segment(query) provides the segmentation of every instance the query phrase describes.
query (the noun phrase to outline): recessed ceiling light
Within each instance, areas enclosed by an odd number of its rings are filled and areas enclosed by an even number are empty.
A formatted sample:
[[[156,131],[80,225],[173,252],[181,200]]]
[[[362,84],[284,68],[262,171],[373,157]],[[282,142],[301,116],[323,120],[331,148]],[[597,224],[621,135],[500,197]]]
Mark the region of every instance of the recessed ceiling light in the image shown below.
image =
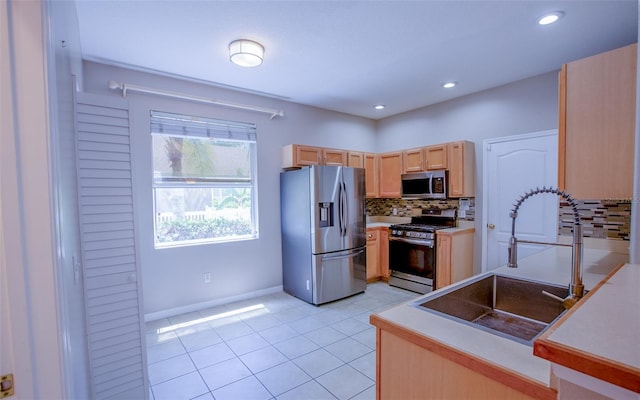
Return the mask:
[[[385,105],[379,104],[380,105],[376,105],[373,107],[377,110],[381,110],[385,108]]]
[[[457,84],[457,82],[447,82],[442,85],[445,88],[452,88],[456,86]]]
[[[538,19],[538,24],[542,25],[546,25],[554,23],[558,21],[564,14],[565,13],[561,11],[557,11],[545,15]]]

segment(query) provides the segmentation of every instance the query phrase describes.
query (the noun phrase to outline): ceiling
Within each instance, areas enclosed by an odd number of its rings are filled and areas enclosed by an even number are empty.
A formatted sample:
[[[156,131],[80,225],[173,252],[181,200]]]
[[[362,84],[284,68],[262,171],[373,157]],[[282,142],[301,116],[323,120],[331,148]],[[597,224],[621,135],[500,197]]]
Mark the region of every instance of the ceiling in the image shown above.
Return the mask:
[[[187,78],[280,99],[374,119],[382,118],[559,69],[563,63],[636,42],[638,37],[638,0],[502,1],[467,0],[463,1],[218,1],[152,0],[126,1],[76,0],[83,59]],[[243,68],[229,62],[228,43],[241,37],[258,41],[265,47],[264,64],[253,68]],[[545,13],[559,10],[566,14],[557,24],[542,26],[536,20]],[[456,80],[458,86],[444,90],[442,83]],[[382,111],[373,109],[376,104],[387,105]]]

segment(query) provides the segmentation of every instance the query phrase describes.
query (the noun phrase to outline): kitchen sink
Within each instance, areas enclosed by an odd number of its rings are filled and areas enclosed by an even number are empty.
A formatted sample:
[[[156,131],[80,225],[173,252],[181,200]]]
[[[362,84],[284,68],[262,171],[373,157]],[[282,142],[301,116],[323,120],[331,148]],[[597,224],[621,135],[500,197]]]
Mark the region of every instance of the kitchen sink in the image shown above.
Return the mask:
[[[529,345],[557,319],[566,311],[561,302],[541,292],[545,291],[561,298],[568,296],[568,288],[560,286],[494,274],[479,277],[458,288],[446,289],[432,297],[412,303],[412,305],[422,310],[438,314],[515,341]]]

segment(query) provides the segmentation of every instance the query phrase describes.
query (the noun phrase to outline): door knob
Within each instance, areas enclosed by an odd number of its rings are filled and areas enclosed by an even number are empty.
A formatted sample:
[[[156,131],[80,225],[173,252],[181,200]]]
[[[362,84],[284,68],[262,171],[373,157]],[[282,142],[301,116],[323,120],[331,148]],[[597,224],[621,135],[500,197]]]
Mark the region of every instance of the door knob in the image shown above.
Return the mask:
[[[491,224],[487,224],[487,227],[490,229],[494,229],[495,227],[495,225],[490,223]]]

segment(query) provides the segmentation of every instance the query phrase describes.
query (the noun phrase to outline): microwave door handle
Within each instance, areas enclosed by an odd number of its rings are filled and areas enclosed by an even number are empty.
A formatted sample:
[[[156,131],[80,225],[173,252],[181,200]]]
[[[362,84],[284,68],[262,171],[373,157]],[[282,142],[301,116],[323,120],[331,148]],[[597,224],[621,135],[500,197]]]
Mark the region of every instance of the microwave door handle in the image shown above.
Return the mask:
[[[429,174],[429,194],[432,195],[434,194],[433,185],[433,174]]]

